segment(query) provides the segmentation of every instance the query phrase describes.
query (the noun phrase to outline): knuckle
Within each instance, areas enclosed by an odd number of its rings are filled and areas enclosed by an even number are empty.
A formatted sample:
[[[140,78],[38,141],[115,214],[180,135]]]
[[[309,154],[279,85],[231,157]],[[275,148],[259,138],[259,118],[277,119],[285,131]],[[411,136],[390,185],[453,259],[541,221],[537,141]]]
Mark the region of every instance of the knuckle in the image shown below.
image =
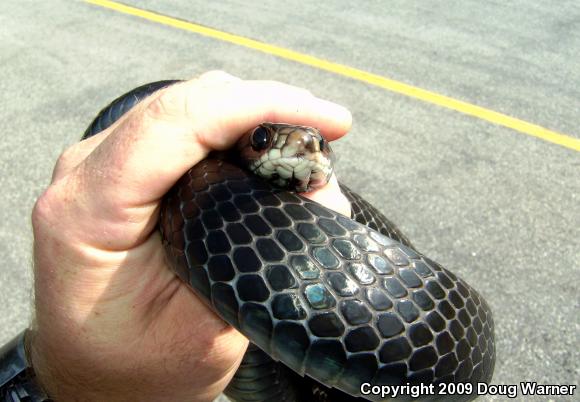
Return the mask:
[[[46,227],[54,229],[62,226],[61,219],[67,216],[75,209],[74,205],[77,201],[79,189],[74,178],[68,176],[57,182],[50,184],[40,195],[37,199],[32,209],[31,218],[33,229],[37,230],[39,228]]]
[[[51,185],[39,196],[34,205],[32,211],[31,218],[32,226],[35,231],[39,230],[41,227],[49,225],[54,218],[56,201],[55,199],[56,195],[53,186]]]
[[[73,145],[62,152],[57,159],[52,174],[52,182],[56,181],[67,174],[73,168],[80,162],[79,157],[79,151],[77,147],[79,145]]]
[[[60,170],[65,168],[69,166],[72,162],[76,153],[75,151],[75,147],[74,145],[70,147],[69,147],[62,152],[58,158],[55,166],[55,170]]]
[[[161,91],[150,103],[145,106],[145,111],[146,116],[155,120],[161,120],[161,121],[176,117],[182,113],[184,108],[183,106],[184,102],[179,93],[173,88],[168,88]]]

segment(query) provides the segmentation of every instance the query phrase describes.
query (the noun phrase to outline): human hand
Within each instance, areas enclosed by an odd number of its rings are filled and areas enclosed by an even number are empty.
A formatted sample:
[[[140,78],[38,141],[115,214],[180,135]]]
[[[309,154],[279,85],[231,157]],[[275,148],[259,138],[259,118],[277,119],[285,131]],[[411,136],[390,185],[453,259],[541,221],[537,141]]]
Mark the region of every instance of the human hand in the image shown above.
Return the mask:
[[[222,72],[209,72],[198,78],[159,91],[136,106],[110,128],[67,149],[57,162],[51,183],[36,203],[33,213],[35,278],[35,334],[31,341],[31,358],[41,384],[55,401],[211,401],[223,390],[235,372],[247,345],[246,339],[218,317],[168,269],[156,226],[161,198],[182,175],[211,151],[230,148],[243,133],[265,121],[317,126],[329,141],[344,135],[351,125],[351,114],[342,107],[316,98],[305,90],[272,81],[244,81]],[[349,205],[338,189],[335,179],[310,197],[348,215]]]

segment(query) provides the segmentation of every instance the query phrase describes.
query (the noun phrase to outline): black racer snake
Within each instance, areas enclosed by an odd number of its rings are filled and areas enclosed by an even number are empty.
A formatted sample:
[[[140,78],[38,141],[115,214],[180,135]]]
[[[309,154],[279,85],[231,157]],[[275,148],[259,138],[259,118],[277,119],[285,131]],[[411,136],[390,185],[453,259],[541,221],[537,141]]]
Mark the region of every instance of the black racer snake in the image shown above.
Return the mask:
[[[390,385],[490,382],[495,364],[494,326],[490,307],[479,294],[461,279],[417,251],[403,234],[373,206],[342,184],[341,189],[352,204],[352,220],[294,193],[280,189],[222,158],[208,158],[190,169],[164,198],[159,225],[170,266],[217,314],[244,334],[252,343],[225,394],[235,401],[317,402],[383,400],[376,396],[361,394],[361,384]],[[139,87],[118,98],[100,112],[84,134],[85,139],[105,129],[136,104],[152,93],[177,81],[161,81]],[[280,124],[263,124],[238,147],[241,155],[270,153],[281,130],[285,139],[311,129]],[[323,163],[319,170],[304,174],[305,163],[289,178],[287,172],[292,166],[276,170],[273,180],[283,185],[290,181],[303,191],[321,179],[324,170],[332,169]],[[326,157],[330,152],[327,144],[314,129],[310,147]],[[471,400],[473,395],[423,395],[424,400]],[[271,169],[266,158],[262,157],[248,166],[257,171]],[[401,400],[412,400],[407,394]]]

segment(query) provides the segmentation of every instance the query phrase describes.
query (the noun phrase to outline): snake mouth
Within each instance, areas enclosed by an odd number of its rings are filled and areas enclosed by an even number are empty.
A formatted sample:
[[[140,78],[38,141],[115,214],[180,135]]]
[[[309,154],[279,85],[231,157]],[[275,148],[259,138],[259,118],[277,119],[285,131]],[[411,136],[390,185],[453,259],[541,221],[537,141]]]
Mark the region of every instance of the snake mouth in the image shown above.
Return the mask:
[[[316,153],[308,155],[298,154],[291,156],[272,158],[269,151],[261,158],[255,161],[250,168],[253,172],[276,186],[281,188],[294,190],[298,192],[307,192],[321,187],[329,181],[333,172],[332,161],[320,153]],[[273,156],[278,155],[274,151]]]

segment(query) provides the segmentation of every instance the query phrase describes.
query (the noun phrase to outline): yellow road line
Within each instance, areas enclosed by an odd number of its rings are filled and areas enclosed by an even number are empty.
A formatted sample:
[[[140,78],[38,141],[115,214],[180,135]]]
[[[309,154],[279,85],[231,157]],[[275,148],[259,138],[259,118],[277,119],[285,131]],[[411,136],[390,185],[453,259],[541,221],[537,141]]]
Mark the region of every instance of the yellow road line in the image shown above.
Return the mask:
[[[518,131],[573,150],[580,151],[580,140],[571,136],[553,131],[537,125],[491,110],[442,95],[365,71],[273,45],[210,28],[189,22],[108,0],[83,0],[89,3],[158,23],[260,51],[272,55],[327,71],[369,84],[416,99],[443,107]]]

